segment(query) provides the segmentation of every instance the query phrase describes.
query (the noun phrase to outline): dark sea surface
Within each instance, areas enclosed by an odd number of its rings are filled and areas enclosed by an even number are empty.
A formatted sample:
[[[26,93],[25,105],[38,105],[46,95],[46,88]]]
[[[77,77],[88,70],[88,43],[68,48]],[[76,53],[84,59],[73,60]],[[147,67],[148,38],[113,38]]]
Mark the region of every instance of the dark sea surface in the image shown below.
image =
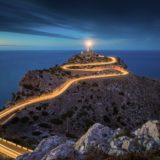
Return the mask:
[[[61,64],[65,62],[68,58],[76,53],[80,52],[78,51],[0,51],[0,108],[2,107],[10,100],[12,92],[16,92],[18,90],[18,86],[19,82],[24,75],[28,70],[41,69],[48,68],[53,66],[57,64]],[[160,51],[97,51],[97,52],[105,55],[116,56],[120,57],[127,65],[130,71],[131,71],[138,75],[149,77],[155,79],[160,79]]]

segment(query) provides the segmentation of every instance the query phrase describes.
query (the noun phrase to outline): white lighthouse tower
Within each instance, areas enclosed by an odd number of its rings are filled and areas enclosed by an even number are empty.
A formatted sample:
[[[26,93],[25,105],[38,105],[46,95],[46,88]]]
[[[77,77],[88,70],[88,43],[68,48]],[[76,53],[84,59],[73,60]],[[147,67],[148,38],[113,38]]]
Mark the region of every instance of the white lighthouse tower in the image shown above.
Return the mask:
[[[85,43],[86,48],[87,52],[90,52],[92,47],[93,47],[93,41],[91,40],[86,40]]]
[[[81,54],[86,56],[91,55],[95,52],[92,51],[93,44],[93,40],[86,40],[84,43],[86,50],[85,51],[81,51]]]

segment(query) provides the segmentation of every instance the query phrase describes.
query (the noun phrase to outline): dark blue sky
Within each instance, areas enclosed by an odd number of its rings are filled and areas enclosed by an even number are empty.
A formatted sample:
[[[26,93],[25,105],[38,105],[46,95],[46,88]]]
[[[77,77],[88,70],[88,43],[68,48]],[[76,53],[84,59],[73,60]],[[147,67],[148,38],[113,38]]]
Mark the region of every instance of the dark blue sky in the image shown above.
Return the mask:
[[[99,49],[106,49],[113,50],[111,49],[124,50],[160,50],[160,0],[9,0],[0,0],[0,50],[7,49],[81,49],[83,46],[83,41],[86,39],[92,39],[96,42],[94,48]]]

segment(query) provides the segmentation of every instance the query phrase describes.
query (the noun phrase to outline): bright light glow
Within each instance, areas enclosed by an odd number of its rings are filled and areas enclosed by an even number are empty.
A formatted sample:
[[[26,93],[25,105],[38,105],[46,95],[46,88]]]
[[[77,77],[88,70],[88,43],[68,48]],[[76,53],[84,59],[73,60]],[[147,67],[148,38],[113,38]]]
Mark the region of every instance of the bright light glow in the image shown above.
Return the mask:
[[[88,51],[89,50],[91,49],[93,45],[93,41],[91,40],[87,40],[85,41],[85,45]]]

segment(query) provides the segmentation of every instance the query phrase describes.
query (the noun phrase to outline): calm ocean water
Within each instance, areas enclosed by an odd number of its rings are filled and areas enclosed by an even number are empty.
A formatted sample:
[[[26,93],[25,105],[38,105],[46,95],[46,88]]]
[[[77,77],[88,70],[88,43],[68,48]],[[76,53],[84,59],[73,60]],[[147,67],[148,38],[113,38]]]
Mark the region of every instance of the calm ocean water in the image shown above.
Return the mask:
[[[78,51],[0,51],[0,107],[3,107],[6,103],[11,97],[11,93],[16,91],[17,89],[18,91],[18,84],[21,79],[28,70],[41,69],[48,68],[57,64],[60,64],[65,62],[68,58],[76,53],[80,52]],[[160,79],[160,51],[98,51],[98,53],[102,53],[102,54],[121,57],[123,60],[128,66],[129,70],[137,74],[138,75],[144,76],[156,79]]]

